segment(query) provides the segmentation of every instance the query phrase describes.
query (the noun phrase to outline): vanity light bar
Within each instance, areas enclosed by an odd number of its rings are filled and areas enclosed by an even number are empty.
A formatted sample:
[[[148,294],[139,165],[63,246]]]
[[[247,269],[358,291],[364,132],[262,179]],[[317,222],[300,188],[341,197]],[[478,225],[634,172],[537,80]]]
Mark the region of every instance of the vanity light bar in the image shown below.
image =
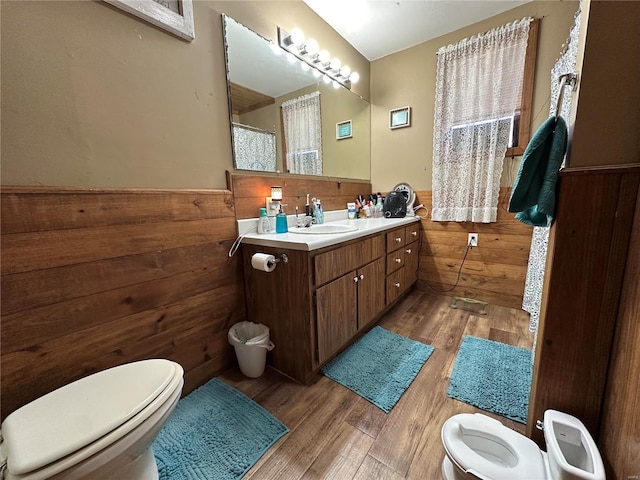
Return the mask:
[[[299,29],[295,29],[291,34],[278,26],[278,40],[280,47],[308,65],[347,88],[351,90],[351,85],[359,80],[359,76],[357,72],[351,72],[351,69],[346,65],[341,65],[340,59],[334,58],[332,60],[330,54],[325,50],[320,50],[316,40],[310,39],[305,43],[303,34]]]

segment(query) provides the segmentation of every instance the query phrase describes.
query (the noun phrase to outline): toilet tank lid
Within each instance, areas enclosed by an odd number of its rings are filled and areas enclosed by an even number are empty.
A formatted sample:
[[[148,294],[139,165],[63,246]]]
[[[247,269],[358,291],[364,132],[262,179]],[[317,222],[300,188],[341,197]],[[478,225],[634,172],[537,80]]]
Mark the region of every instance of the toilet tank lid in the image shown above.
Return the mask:
[[[167,388],[177,371],[182,372],[180,365],[165,359],[152,359],[122,365],[98,372],[57,389],[33,401],[10,414],[2,424],[3,449],[7,457],[9,471],[14,474],[24,474],[43,467],[79,450],[120,426],[136,415]]]

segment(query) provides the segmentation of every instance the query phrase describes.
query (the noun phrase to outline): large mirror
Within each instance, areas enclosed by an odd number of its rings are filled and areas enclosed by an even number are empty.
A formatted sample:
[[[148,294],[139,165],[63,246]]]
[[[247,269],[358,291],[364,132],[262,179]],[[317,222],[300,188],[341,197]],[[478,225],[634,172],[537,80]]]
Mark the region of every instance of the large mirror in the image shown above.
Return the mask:
[[[367,101],[343,86],[325,82],[314,74],[314,70],[285,51],[228,16],[223,14],[223,29],[226,52],[234,159],[234,169],[294,173],[370,180],[370,106]]]

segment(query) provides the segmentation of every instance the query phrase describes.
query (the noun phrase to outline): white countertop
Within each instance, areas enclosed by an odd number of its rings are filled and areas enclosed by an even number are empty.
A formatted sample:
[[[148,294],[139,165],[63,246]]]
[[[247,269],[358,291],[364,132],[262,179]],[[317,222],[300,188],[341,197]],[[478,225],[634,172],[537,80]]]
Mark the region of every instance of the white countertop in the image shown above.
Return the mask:
[[[240,234],[245,234],[241,243],[272,247],[310,251],[334,245],[384,231],[396,228],[419,221],[420,217],[416,216],[409,216],[402,218],[371,218],[348,220],[346,210],[325,212],[325,224],[340,224],[357,226],[357,230],[344,233],[320,234],[300,234],[294,233],[256,234],[257,219],[238,220],[238,230]],[[289,228],[295,227],[295,215],[288,215]]]

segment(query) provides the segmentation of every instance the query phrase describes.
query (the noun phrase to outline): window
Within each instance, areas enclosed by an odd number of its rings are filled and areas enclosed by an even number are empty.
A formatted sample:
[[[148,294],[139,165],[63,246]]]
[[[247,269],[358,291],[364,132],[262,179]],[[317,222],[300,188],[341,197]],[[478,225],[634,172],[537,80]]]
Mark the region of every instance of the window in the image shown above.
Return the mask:
[[[434,117],[433,192],[433,205],[432,218],[436,221],[455,221],[492,222],[496,220],[500,177],[505,156],[522,154],[528,142],[538,21],[526,18],[442,48],[438,52],[436,87],[436,105]]]
[[[284,141],[286,168],[289,173],[322,176],[322,146],[321,123],[320,92],[316,92],[283,102],[281,110],[284,135]]]

